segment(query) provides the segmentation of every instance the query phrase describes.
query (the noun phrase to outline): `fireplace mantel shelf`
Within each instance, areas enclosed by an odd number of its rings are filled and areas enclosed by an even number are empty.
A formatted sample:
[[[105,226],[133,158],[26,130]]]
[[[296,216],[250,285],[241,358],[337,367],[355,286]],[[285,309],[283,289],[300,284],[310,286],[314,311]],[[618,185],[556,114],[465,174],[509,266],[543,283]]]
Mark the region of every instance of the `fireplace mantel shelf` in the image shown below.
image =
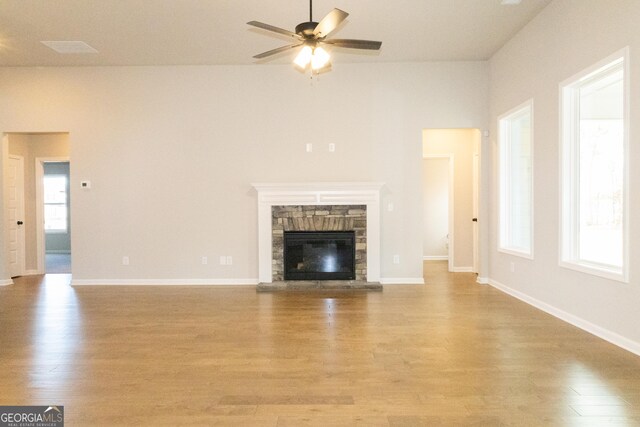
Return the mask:
[[[384,184],[380,182],[310,182],[306,183],[254,183],[250,185],[258,191],[258,223],[259,281],[263,283],[272,283],[272,218],[271,210],[273,206],[310,205],[354,205],[361,204],[366,205],[367,231],[367,281],[372,282],[378,282],[380,278],[380,191]]]
[[[259,192],[317,192],[350,191],[379,191],[385,183],[379,182],[320,182],[316,183],[312,182],[306,182],[304,183],[252,183],[251,185]]]

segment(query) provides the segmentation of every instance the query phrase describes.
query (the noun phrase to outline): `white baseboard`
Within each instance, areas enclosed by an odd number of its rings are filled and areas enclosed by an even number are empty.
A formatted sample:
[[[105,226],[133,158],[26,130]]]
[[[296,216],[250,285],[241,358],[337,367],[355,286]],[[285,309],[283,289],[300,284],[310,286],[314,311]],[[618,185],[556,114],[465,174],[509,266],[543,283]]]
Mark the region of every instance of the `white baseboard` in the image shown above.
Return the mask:
[[[380,279],[380,283],[384,285],[406,284],[415,285],[424,285],[424,278],[420,277],[421,278],[382,278]]]
[[[476,283],[481,284],[489,284],[489,279],[485,277],[482,277],[478,276],[476,280]]]
[[[11,285],[14,283],[12,279],[3,279],[5,280],[0,280],[0,286],[4,286]]]
[[[451,271],[460,273],[463,272],[473,272],[473,267],[453,267]]]
[[[182,285],[188,286],[197,285],[201,285],[205,286],[212,285],[256,285],[260,282],[256,279],[72,279],[71,286],[110,285],[134,286],[143,285],[167,285],[171,286]]]
[[[448,256],[423,256],[423,260],[439,261],[444,260],[448,260]]]
[[[39,275],[44,274],[39,271],[35,269],[31,270],[26,270],[24,273],[25,276]]]
[[[557,308],[546,303],[521,292],[511,288],[493,279],[489,279],[489,284],[497,289],[562,320],[628,351],[640,356],[640,343],[636,342],[609,330],[601,327],[586,320]]]

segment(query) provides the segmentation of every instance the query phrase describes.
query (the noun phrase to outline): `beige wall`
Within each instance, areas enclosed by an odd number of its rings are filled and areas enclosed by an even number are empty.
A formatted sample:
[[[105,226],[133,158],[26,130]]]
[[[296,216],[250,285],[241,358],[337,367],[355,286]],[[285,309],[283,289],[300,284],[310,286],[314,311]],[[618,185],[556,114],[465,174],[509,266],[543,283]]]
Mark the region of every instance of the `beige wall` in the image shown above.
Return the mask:
[[[0,68],[0,131],[69,131],[72,166],[71,178],[73,271],[75,279],[257,279],[257,201],[251,182],[384,181],[382,205],[394,204],[395,210],[381,212],[381,274],[387,278],[422,278],[422,177],[421,129],[431,127],[482,127],[487,125],[488,70],[485,62],[457,62],[453,63],[341,64],[312,84],[288,65],[148,67]],[[233,265],[221,266],[216,262],[221,254],[233,256]],[[80,180],[92,180],[92,190],[80,190]],[[315,146],[312,153],[304,152],[307,141]],[[130,266],[121,265],[124,254],[130,257]],[[328,152],[328,143],[337,144],[335,153]],[[209,265],[201,265],[201,256],[209,256]],[[395,254],[400,255],[401,264],[392,264]]]
[[[425,158],[423,164],[423,179],[424,191],[423,195],[424,211],[423,244],[423,254],[425,258],[431,258],[435,257],[444,258],[448,257],[449,207],[449,159],[445,158]]]
[[[24,157],[25,209],[25,269],[33,271],[37,270],[37,244],[36,221],[36,197],[35,162],[37,157],[69,157],[69,142],[67,134],[24,134],[10,133],[8,137],[9,153]]]
[[[453,229],[454,233],[453,242],[453,268],[467,270],[473,267],[473,192],[473,155],[479,151],[481,136],[480,131],[476,129],[424,129],[423,134],[423,156],[444,155],[452,155],[454,162],[454,208]]]
[[[496,239],[498,228],[497,183],[497,166],[493,166],[491,215],[490,270],[492,279],[551,310],[619,343],[624,342],[640,353],[640,330],[638,326],[638,308],[640,304],[640,265],[637,261],[640,250],[640,191],[640,169],[636,166],[640,155],[640,70],[639,61],[640,55],[640,0],[555,0],[491,59],[491,91],[492,157],[490,162],[496,163],[497,116],[530,99],[534,100],[534,138],[533,145],[534,167],[534,259],[530,260],[498,252]],[[631,95],[629,159],[630,279],[630,283],[626,284],[559,267],[559,107],[559,87],[560,83],[626,46],[630,48],[630,81]],[[514,263],[514,273],[509,267]]]

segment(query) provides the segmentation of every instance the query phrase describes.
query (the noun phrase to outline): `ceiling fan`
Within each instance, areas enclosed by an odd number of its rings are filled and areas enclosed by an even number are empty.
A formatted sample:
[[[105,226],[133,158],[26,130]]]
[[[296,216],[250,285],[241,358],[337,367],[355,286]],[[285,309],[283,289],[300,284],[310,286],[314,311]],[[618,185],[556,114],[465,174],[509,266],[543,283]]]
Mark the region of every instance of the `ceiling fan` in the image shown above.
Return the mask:
[[[309,21],[298,24],[293,32],[257,21],[251,21],[246,24],[269,31],[289,36],[294,39],[294,43],[261,53],[252,57],[256,59],[261,59],[302,46],[301,50],[295,59],[294,64],[302,70],[310,68],[312,73],[318,73],[330,70],[330,54],[320,45],[327,45],[345,48],[373,50],[379,50],[382,43],[378,41],[347,39],[326,39],[350,14],[339,9],[335,8],[319,22],[313,21],[312,8],[312,0],[310,0],[309,15]]]

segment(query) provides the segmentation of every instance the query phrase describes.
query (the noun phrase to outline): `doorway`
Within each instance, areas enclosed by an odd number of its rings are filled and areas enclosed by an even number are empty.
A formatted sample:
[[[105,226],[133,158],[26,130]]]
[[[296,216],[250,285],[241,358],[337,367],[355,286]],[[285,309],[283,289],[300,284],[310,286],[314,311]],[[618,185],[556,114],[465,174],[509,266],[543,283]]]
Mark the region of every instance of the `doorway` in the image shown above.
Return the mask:
[[[2,139],[3,149],[3,162],[6,166],[4,189],[6,195],[5,218],[7,222],[4,229],[8,241],[12,241],[10,247],[5,248],[3,254],[8,261],[7,266],[11,276],[22,275],[33,275],[49,273],[70,273],[70,245],[55,247],[63,239],[69,240],[71,228],[70,215],[69,178],[69,134],[58,132],[49,133],[13,132],[4,134]],[[45,173],[44,168],[46,163],[56,163],[66,168],[66,172],[57,171],[53,173],[66,177],[52,180],[54,187],[64,181],[64,191],[58,193],[58,198],[47,208],[48,214],[58,215],[58,222],[53,227],[58,234],[54,238],[52,243],[47,248],[47,238],[49,233],[45,233],[44,179]],[[45,256],[47,251],[52,254],[61,255],[55,263],[55,269],[47,269]],[[22,172],[16,162],[22,158]],[[15,173],[15,179],[9,179],[9,175]],[[60,226],[61,222],[66,223],[65,227]]]
[[[436,261],[447,261],[450,272],[453,266],[453,209],[454,197],[453,193],[454,183],[453,155],[425,155],[423,161],[423,201],[424,207],[423,248],[423,260]]]
[[[36,158],[36,185],[37,215],[38,219],[37,226],[39,259],[44,258],[44,270],[46,274],[71,274],[71,238],[70,203],[70,165],[67,159]]]
[[[436,246],[443,232],[442,224],[438,224],[433,213],[447,211],[448,232],[446,237],[448,268],[452,272],[478,272],[479,264],[478,208],[479,166],[479,154],[482,132],[478,129],[424,129],[423,134],[423,168],[431,167],[432,171],[423,170],[423,181],[423,188],[425,192],[424,208],[425,210],[423,227],[426,239],[423,245],[425,251]],[[441,163],[439,167],[436,159],[445,159],[449,163],[447,180],[443,179],[441,171],[439,176],[433,174],[436,169],[444,169]],[[432,256],[424,252],[423,257]],[[441,197],[433,197],[438,193]],[[446,198],[441,194],[447,194]]]

